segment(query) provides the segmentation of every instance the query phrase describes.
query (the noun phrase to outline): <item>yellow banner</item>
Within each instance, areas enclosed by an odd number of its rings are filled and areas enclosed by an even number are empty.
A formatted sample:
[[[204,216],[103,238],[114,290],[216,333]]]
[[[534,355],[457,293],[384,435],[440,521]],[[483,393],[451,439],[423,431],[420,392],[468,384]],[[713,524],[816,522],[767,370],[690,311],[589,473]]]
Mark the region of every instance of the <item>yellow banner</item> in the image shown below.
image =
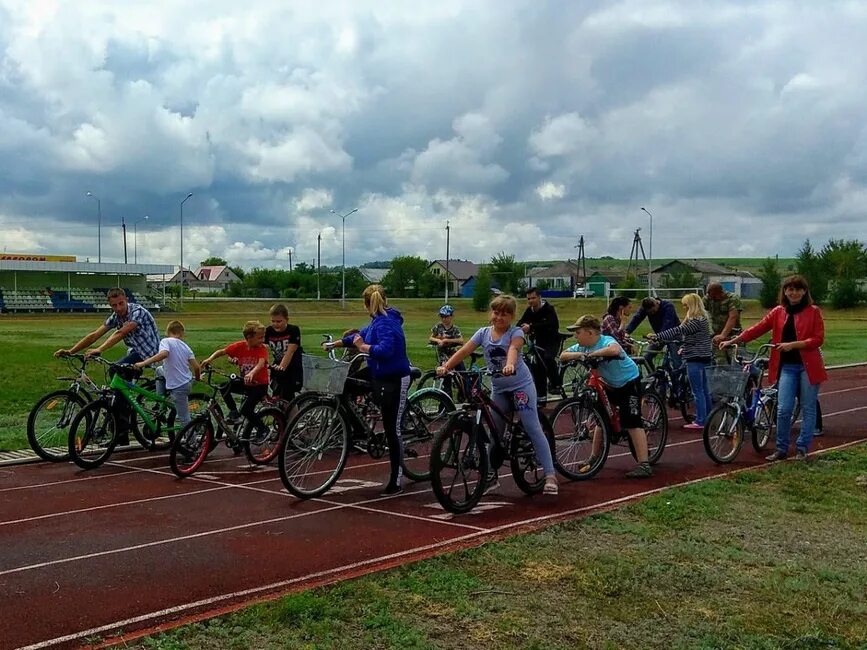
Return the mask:
[[[55,262],[76,262],[76,256],[52,255],[26,254],[4,253],[0,253],[0,260],[21,261]]]

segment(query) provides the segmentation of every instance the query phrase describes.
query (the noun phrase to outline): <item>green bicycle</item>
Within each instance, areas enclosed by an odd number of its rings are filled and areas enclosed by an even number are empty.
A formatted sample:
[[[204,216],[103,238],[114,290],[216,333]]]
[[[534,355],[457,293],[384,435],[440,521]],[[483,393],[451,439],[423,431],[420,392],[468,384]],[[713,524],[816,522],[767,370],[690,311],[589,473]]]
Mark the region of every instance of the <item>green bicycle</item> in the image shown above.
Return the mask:
[[[69,427],[68,448],[70,457],[75,464],[84,469],[94,469],[103,464],[111,455],[116,447],[123,418],[130,416],[130,421],[125,423],[126,428],[137,418],[141,426],[138,438],[145,448],[150,450],[164,447],[171,444],[175,434],[181,427],[175,424],[176,410],[169,396],[162,396],[134,382],[141,376],[141,372],[130,365],[110,364],[114,373],[108,386],[101,390],[98,397],[79,410]],[[191,416],[195,417],[204,406],[208,397],[199,393],[191,393],[189,399]],[[167,437],[169,442],[160,442]]]

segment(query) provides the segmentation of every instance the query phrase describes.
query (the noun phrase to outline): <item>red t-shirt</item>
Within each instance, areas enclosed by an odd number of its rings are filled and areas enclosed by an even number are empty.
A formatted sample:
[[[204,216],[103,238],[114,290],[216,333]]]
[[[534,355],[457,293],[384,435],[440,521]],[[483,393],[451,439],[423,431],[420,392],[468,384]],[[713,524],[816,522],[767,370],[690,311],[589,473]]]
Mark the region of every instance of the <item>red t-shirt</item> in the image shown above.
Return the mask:
[[[254,376],[253,384],[258,385],[267,385],[269,382],[269,375],[267,366],[268,358],[268,348],[263,345],[253,348],[249,347],[246,341],[238,341],[227,346],[224,350],[229,357],[236,359],[242,375],[248,374],[256,365],[260,360],[264,360],[265,364]]]

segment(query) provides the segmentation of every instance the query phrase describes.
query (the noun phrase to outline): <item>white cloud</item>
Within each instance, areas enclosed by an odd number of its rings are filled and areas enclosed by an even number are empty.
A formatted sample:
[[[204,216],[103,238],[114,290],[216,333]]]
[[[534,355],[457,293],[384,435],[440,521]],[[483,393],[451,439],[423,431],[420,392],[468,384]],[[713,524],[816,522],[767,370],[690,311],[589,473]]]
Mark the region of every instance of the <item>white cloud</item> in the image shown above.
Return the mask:
[[[563,184],[559,184],[548,181],[541,184],[535,190],[538,196],[544,201],[563,198],[566,192],[566,188]]]

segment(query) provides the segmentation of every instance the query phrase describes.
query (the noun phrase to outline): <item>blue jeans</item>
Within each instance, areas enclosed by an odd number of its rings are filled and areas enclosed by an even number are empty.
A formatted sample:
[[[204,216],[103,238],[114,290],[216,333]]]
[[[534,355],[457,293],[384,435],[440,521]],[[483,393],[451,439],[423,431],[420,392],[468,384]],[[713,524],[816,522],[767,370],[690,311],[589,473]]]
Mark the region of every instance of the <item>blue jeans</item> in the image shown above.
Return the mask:
[[[705,368],[707,364],[705,361],[690,361],[686,361],[688,378],[696,406],[696,418],[695,422],[700,425],[704,425],[712,404],[706,381],[705,372]]]
[[[803,364],[785,364],[781,366],[778,388],[777,440],[776,447],[778,452],[786,453],[789,447],[792,424],[792,417],[796,396],[800,398],[801,412],[801,423],[800,432],[796,442],[796,449],[806,452],[812,441],[815,429],[817,401],[819,388],[819,384],[811,384]]]
[[[189,397],[193,382],[191,381],[169,390],[171,400],[172,400],[175,406],[177,420],[182,426],[189,423],[191,419],[189,407]]]

